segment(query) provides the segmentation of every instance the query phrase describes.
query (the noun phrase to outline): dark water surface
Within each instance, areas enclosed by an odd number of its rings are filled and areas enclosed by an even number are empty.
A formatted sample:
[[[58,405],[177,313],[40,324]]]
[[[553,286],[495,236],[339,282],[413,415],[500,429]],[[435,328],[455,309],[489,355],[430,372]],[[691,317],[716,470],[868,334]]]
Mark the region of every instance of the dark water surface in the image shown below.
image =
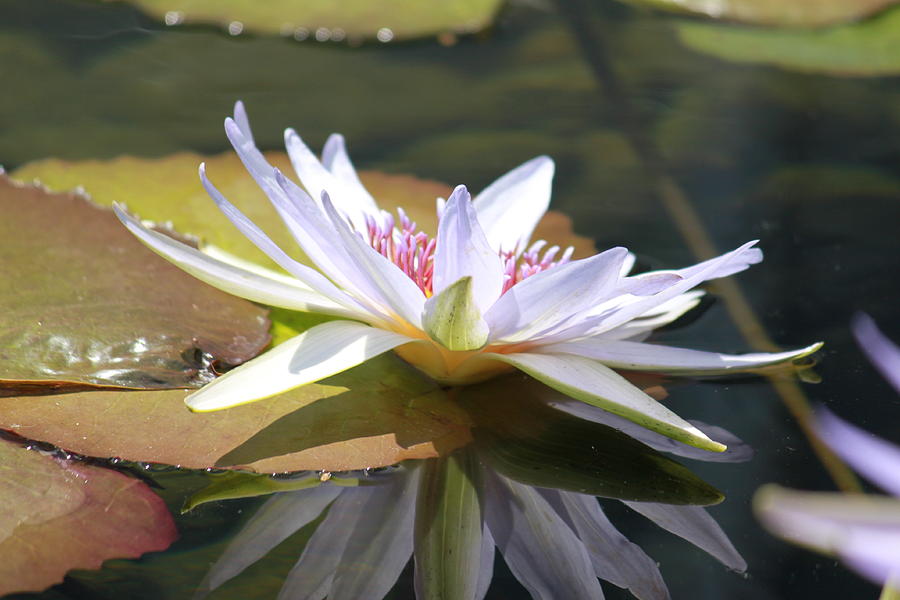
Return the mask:
[[[696,262],[690,245],[706,235],[721,252],[758,237],[766,260],[735,279],[770,338],[785,348],[826,341],[817,370],[822,383],[800,385],[807,398],[893,441],[900,441],[900,401],[849,339],[849,319],[857,309],[869,312],[892,339],[900,340],[898,225],[900,221],[900,86],[897,79],[840,78],[725,63],[682,48],[671,27],[672,19],[609,2],[571,3],[563,15],[540,3],[507,7],[493,30],[446,46],[433,40],[356,47],[249,35],[233,37],[212,27],[165,28],[125,6],[54,0],[0,0],[0,162],[9,170],[37,158],[58,157],[76,160],[131,155],[150,157],[186,150],[215,154],[229,149],[220,124],[238,97],[248,104],[260,148],[280,150],[283,127],[293,126],[317,149],[332,130],[344,133],[358,167],[413,174],[478,189],[529,157],[547,153],[557,161],[553,208],[573,217],[576,230],[605,246],[626,245],[649,267],[676,267]],[[803,489],[833,489],[833,484],[773,387],[761,378],[687,384],[672,389],[668,403],[680,415],[725,427],[757,449],[753,462],[738,464],[690,463],[691,469],[726,493],[726,502],[710,509],[750,565],[747,575],[734,574],[700,551],[613,502],[607,507],[613,521],[658,562],[674,599],[876,598],[879,591],[826,558],[786,545],[763,531],[749,510],[752,493],[766,481]],[[185,599],[259,500],[209,504],[177,519],[182,538],[169,551],[134,561],[112,561],[100,572],[75,572],[60,586],[28,598]],[[672,344],[732,353],[752,350],[719,298],[699,317],[654,338]],[[273,598],[301,549],[308,527],[210,598]],[[203,473],[150,471],[173,510],[204,481]],[[676,184],[689,208],[699,216],[699,227],[682,228],[661,195],[657,175],[663,171]],[[498,558],[489,599],[529,597]],[[412,598],[412,570],[408,567],[389,598]],[[628,598],[629,594],[604,583],[608,598]]]

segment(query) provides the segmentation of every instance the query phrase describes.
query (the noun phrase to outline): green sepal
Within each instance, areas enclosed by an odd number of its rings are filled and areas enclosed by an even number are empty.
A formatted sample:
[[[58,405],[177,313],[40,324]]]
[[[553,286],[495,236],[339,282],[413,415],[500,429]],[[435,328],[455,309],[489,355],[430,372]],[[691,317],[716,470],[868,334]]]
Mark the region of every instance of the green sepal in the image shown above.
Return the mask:
[[[423,324],[426,332],[433,339],[451,351],[467,351],[480,349],[487,343],[489,328],[484,320],[472,294],[472,276],[467,276],[460,279],[426,302]]]

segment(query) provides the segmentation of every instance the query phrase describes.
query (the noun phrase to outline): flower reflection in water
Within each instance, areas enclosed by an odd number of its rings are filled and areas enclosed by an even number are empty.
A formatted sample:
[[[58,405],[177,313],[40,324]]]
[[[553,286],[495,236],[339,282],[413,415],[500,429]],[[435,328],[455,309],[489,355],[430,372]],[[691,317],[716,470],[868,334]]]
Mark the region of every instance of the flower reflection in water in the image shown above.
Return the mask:
[[[269,305],[340,317],[316,326],[211,382],[185,399],[191,410],[212,411],[258,400],[328,377],[391,350],[444,385],[472,384],[516,368],[578,400],[601,407],[675,439],[718,452],[725,448],[618,375],[613,368],[683,375],[714,375],[786,363],[816,351],[820,344],[789,352],[730,355],[644,343],[653,330],[672,322],[697,304],[700,293],[690,290],[705,281],[736,274],[763,259],[754,242],[686,269],[630,275],[635,256],[619,246],[584,259],[572,260],[570,251],[531,242],[533,231],[548,209],[554,166],[549,157],[536,157],[499,178],[473,199],[464,186],[458,186],[446,201],[437,199],[438,228],[433,237],[420,232],[401,210],[396,217],[380,209],[359,180],[340,135],[331,135],[319,160],[292,129],[285,131],[285,143],[293,166],[305,190],[272,166],[255,145],[247,116],[240,101],[224,129],[240,158],[318,271],[291,258],[214,187],[201,164],[200,175],[205,189],[234,225],[292,277],[275,273],[219,251],[204,253],[148,228],[117,206],[117,215],[131,231],[156,252],[193,275],[229,293]]]
[[[855,571],[875,582],[895,587],[900,575],[900,500],[881,496],[819,492],[798,492],[770,484],[759,491],[754,501],[759,518],[769,530],[787,540],[840,558]],[[900,497],[900,448],[844,421],[824,409],[817,415],[817,434],[832,450],[863,476],[894,496]],[[879,331],[872,319],[865,315],[858,315],[855,320],[853,330],[859,344],[875,366],[900,394],[900,349]]]
[[[327,483],[312,489],[276,494],[263,505],[232,540],[201,585],[196,597],[200,599],[257,561],[296,531],[324,515],[283,584],[279,599],[381,598],[391,590],[412,556],[415,562],[416,597],[484,598],[493,575],[496,546],[512,573],[534,598],[602,598],[599,578],[631,591],[638,599],[664,599],[670,597],[656,562],[615,528],[593,494],[601,490],[606,497],[618,499],[663,528],[695,544],[735,571],[744,571],[746,564],[706,509],[689,503],[715,503],[722,498],[681,466],[658,453],[654,448],[697,458],[730,461],[747,460],[753,452],[721,428],[711,431],[731,443],[728,453],[701,452],[597,409],[575,418],[545,405],[541,408],[517,396],[515,401],[526,403],[525,416],[511,423],[505,406],[476,415],[475,443],[447,457],[407,463],[373,473],[360,487],[340,487]],[[643,444],[603,424],[610,421],[644,434]],[[573,445],[546,459],[546,448],[561,448],[570,439]],[[563,427],[543,426],[554,414],[565,423]],[[591,477],[577,478],[584,465],[595,465]],[[567,401],[546,388],[558,409]],[[462,402],[471,407],[486,404],[474,398]],[[591,493],[581,493],[571,488],[587,488]],[[677,504],[649,501],[657,498]]]

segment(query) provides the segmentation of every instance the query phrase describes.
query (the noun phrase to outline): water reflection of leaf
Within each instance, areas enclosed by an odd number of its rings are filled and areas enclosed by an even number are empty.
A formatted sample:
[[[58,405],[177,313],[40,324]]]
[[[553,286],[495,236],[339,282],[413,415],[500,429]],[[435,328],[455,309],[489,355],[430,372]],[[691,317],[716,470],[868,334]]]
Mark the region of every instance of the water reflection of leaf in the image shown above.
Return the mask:
[[[62,580],[64,574],[72,568],[99,568],[104,560],[116,557],[136,557],[147,552],[164,550],[177,536],[174,523],[164,503],[143,483],[111,470],[57,458],[23,448],[10,441],[0,440],[0,504],[4,507],[0,516],[0,595],[16,592],[38,591]]]
[[[184,387],[203,384],[214,376],[209,361],[237,364],[254,357],[268,342],[268,323],[263,309],[202,284],[158,258],[124,232],[112,213],[72,194],[49,194],[38,187],[20,186],[3,177],[0,181],[0,261],[4,266],[5,283],[0,290],[0,342],[3,360],[0,385],[90,385],[147,388]]]
[[[500,5],[500,0],[458,0],[448,3],[422,3],[415,0],[380,0],[377,4],[366,0],[342,0],[326,2],[297,2],[293,0],[268,0],[264,2],[248,0],[130,0],[134,4],[169,25],[184,23],[215,23],[227,28],[230,33],[237,34],[244,31],[291,36],[300,39],[311,37],[319,41],[343,41],[346,36],[351,41],[376,38],[383,42],[420,37],[445,32],[469,33],[480,30],[489,24]]]
[[[354,488],[339,488],[325,484],[315,489],[276,494],[263,505],[231,542],[200,586],[197,597],[206,595],[256,562],[297,529],[325,514],[282,586],[281,597],[350,597],[381,598],[391,589],[412,554],[415,558],[416,597],[484,598],[493,572],[494,546],[500,549],[509,568],[535,598],[593,598],[602,596],[597,576],[632,591],[640,598],[659,599],[669,597],[655,562],[614,528],[592,496],[575,492],[529,486],[507,478],[491,469],[475,446],[443,458],[403,464],[399,469],[376,474],[372,485]],[[632,508],[669,530],[702,547],[735,571],[747,567],[716,523],[702,508],[646,503],[628,503]]]
[[[267,403],[243,406],[232,411],[204,414],[191,413],[183,406],[184,391],[102,391],[43,396],[0,398],[0,427],[86,455],[179,465],[190,468],[239,466],[262,472],[309,470],[344,470],[384,466],[409,458],[431,457],[466,444],[470,439],[467,415],[431,381],[395,357],[388,355],[327,380],[277,396]]]
[[[753,24],[798,27],[818,27],[858,20],[872,15],[896,3],[896,0],[793,0],[788,2],[778,0],[625,0],[630,3],[644,5],[674,12],[699,14],[714,18]]]
[[[820,31],[759,28],[744,28],[713,24],[685,22],[678,25],[678,33],[682,41],[691,48],[733,62],[770,64],[791,70],[846,76],[886,76],[900,73],[900,44],[896,44],[900,27],[900,8],[896,8],[860,23],[844,25]]]

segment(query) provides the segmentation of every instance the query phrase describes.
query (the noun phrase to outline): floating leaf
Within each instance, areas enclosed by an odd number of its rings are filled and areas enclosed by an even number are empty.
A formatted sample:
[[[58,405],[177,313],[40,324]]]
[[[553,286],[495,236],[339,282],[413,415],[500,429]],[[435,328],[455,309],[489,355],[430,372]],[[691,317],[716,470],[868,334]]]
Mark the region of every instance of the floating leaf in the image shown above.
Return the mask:
[[[0,595],[16,592],[39,591],[62,580],[64,574],[71,569],[97,569],[106,559],[137,557],[147,552],[164,550],[177,538],[174,522],[163,501],[143,483],[112,470],[60,459],[26,449],[10,441],[0,440],[0,503],[4,507],[0,516]]]
[[[394,39],[405,39],[426,36],[444,32],[470,33],[486,28],[499,8],[502,0],[455,0],[451,2],[421,2],[417,0],[333,0],[325,1],[268,0],[261,2],[250,0],[129,0],[145,11],[171,25],[184,23],[215,23],[227,26],[230,33],[235,34],[248,30],[263,33],[289,35],[304,39],[310,35],[319,41],[376,38],[385,42]]]
[[[43,396],[0,398],[0,426],[30,439],[44,441],[80,454],[177,465],[188,468],[232,467],[261,472],[312,470],[338,471],[386,466],[405,459],[434,457],[466,444],[470,439],[467,415],[432,381],[393,355],[383,355],[355,368],[326,379],[259,402],[211,413],[191,413],[184,404],[185,391],[99,391]]]
[[[475,423],[474,436],[480,456],[500,474],[528,485],[561,489],[616,499],[666,503],[707,505],[721,502],[723,495],[683,466],[613,428],[580,419],[549,407],[540,398],[557,396],[557,393],[529,378],[517,374],[462,390],[461,401],[470,412]]]
[[[879,16],[860,23],[840,26],[820,31],[811,31],[734,27],[723,25],[689,22],[680,23],[676,28],[683,43],[695,50],[733,62],[770,64],[791,70],[823,73],[842,76],[884,76],[900,74],[900,8],[895,8]]]
[[[818,27],[854,21],[871,16],[895,4],[898,0],[700,0],[625,0],[630,3],[648,6],[679,13],[691,13],[704,15],[717,19],[723,19],[758,25],[769,25],[795,27]]]
[[[212,378],[211,360],[236,365],[258,354],[269,340],[264,309],[205,285],[154,255],[129,234],[110,211],[71,194],[50,194],[37,187],[19,185],[0,177],[0,262],[4,267],[4,285],[0,290],[0,383],[30,387],[45,381],[56,388],[67,383],[138,388],[169,388],[201,385]]]

